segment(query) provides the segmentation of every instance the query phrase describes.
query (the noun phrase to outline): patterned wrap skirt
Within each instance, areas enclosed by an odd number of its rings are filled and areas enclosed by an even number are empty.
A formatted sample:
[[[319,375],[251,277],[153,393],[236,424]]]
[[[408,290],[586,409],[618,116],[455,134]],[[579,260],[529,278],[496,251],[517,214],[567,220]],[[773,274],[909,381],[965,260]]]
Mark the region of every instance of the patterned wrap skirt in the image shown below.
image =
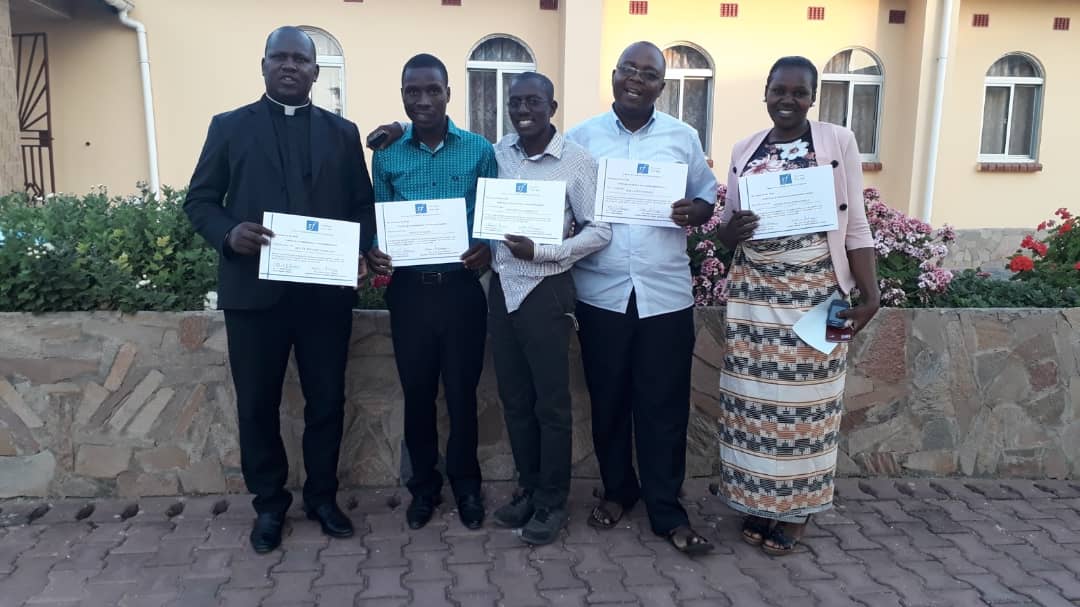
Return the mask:
[[[722,464],[721,494],[729,506],[740,512],[786,522],[803,523],[808,515],[831,508],[845,380],[847,344],[838,344],[828,356],[804,343],[791,328],[807,310],[827,299],[839,288],[824,233],[806,235],[743,242],[736,251],[729,277],[726,319],[726,350],[720,378],[720,452]]]

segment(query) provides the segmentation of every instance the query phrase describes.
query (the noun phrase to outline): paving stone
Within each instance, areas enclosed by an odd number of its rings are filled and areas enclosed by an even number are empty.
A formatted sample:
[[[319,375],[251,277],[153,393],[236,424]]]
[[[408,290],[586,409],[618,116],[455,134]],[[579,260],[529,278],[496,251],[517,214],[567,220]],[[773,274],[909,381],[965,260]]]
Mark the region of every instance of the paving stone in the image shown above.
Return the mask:
[[[552,607],[584,607],[587,605],[586,598],[588,591],[587,589],[554,589],[541,591],[541,595],[550,603]],[[468,603],[461,603],[464,605]]]
[[[403,555],[402,548],[408,541],[407,537],[403,537],[364,541],[368,551],[365,566],[373,568],[386,567],[399,567],[406,566],[408,562]]]
[[[573,561],[562,559],[539,559],[531,561],[533,567],[541,574],[536,586],[541,592],[547,590],[555,590],[575,588],[587,588],[586,584],[572,570]]]
[[[962,480],[895,481],[866,485],[889,499],[842,498],[834,510],[815,519],[796,553],[778,560],[739,540],[740,516],[700,500],[685,501],[692,521],[717,542],[716,553],[691,560],[651,533],[643,508],[634,509],[613,532],[597,533],[579,523],[548,547],[527,547],[509,530],[462,531],[453,511],[446,511],[421,533],[384,531],[401,527],[404,509],[388,510],[384,501],[369,508],[372,519],[384,532],[367,527],[368,517],[354,509],[358,535],[345,540],[328,540],[314,523],[290,516],[284,549],[257,556],[246,542],[252,519],[233,495],[182,500],[183,512],[172,509],[176,499],[139,500],[139,514],[122,521],[120,515],[132,502],[97,499],[87,521],[70,521],[88,500],[57,501],[35,524],[0,524],[0,606],[54,607],[203,606],[405,605],[460,606],[620,605],[697,607],[770,606],[964,607],[968,605],[1021,606],[1080,604],[1080,493],[1071,484],[1055,492],[1030,484],[977,485],[987,496],[970,490]],[[31,502],[0,503],[0,514],[27,520]],[[370,492],[353,493],[360,503]]]
[[[220,588],[228,579],[224,578],[201,578],[196,580],[190,579],[184,582],[178,595],[174,601],[169,603],[169,607],[192,607],[213,605],[217,604],[217,594]]]
[[[272,593],[272,589],[235,589],[223,588],[219,590],[219,597],[221,601],[221,607],[260,607],[264,599]]]
[[[271,605],[277,603],[288,605],[296,605],[311,600],[314,596],[312,589],[312,582],[318,576],[317,572],[304,571],[300,572],[275,572],[270,574],[275,589],[263,601],[263,605]]]
[[[406,580],[404,583],[405,587],[411,592],[411,601],[413,605],[419,605],[435,607],[453,607],[453,603],[448,599],[448,592],[451,586],[450,580],[437,581],[412,581]]]
[[[322,566],[319,560],[319,554],[323,547],[318,544],[293,544],[292,546],[282,549],[283,559],[270,570],[272,575],[282,572],[292,572],[321,571]]]
[[[347,556],[324,556],[319,559],[322,566],[321,575],[312,582],[315,587],[331,585],[343,585],[350,586],[363,584],[364,577],[360,572],[360,565],[365,561],[364,557],[345,555]]]
[[[448,551],[441,550],[439,551],[417,552],[407,553],[406,557],[409,561],[408,572],[405,578],[405,582],[422,582],[452,580],[452,575],[446,567]]]
[[[337,605],[350,606],[354,604],[356,596],[364,590],[365,586],[361,585],[344,585],[324,586],[312,588],[317,605]]]
[[[1057,588],[1052,587],[1039,587],[1018,589],[1018,592],[1027,596],[1034,600],[1037,604],[1043,607],[1074,607],[1075,604],[1060,595]]]
[[[461,536],[446,538],[446,542],[450,549],[450,553],[445,560],[447,564],[486,563],[492,561],[492,556],[485,549],[486,537],[482,536]]]

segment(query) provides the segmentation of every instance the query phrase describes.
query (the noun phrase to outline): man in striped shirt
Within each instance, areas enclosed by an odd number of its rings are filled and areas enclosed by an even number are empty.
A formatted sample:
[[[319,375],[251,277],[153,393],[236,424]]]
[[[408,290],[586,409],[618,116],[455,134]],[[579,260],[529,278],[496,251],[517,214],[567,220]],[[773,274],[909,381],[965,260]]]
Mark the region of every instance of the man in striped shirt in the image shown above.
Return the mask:
[[[566,504],[571,476],[572,426],[568,352],[571,333],[575,326],[575,287],[569,270],[576,261],[605,247],[611,239],[610,225],[592,222],[596,186],[597,164],[583,147],[565,139],[550,122],[558,107],[550,79],[538,73],[523,73],[514,80],[509,91],[508,112],[516,133],[503,137],[494,148],[501,178],[566,182],[563,243],[559,245],[538,245],[525,236],[507,235],[503,241],[494,242],[493,276],[489,293],[489,322],[498,387],[519,480],[519,488],[512,500],[494,512],[495,522],[508,527],[521,528],[524,542],[538,545],[553,542],[567,519]]]

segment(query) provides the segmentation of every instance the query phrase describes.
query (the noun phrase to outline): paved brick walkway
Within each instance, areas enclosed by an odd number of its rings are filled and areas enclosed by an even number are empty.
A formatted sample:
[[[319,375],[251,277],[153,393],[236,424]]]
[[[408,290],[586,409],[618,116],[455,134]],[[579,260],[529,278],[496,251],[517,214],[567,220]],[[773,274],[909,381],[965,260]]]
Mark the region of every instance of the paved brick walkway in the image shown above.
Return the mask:
[[[511,532],[490,527],[470,532],[459,524],[451,507],[444,505],[440,516],[419,533],[405,530],[402,490],[365,490],[343,495],[360,533],[350,540],[330,540],[295,512],[282,549],[266,556],[254,555],[245,541],[253,514],[246,496],[98,501],[0,502],[0,607],[29,606],[345,606],[569,606],[573,605],[718,606],[863,606],[1080,605],[1080,487],[1061,481],[906,481],[845,479],[838,484],[837,509],[816,518],[799,553],[775,560],[737,540],[739,518],[710,496],[704,480],[686,483],[687,504],[695,524],[720,544],[714,555],[694,560],[683,557],[650,533],[640,506],[617,529],[600,534],[583,524],[593,482],[574,483],[571,524],[558,543],[538,549],[525,548]],[[488,503],[499,503],[511,490],[509,483],[488,485]]]

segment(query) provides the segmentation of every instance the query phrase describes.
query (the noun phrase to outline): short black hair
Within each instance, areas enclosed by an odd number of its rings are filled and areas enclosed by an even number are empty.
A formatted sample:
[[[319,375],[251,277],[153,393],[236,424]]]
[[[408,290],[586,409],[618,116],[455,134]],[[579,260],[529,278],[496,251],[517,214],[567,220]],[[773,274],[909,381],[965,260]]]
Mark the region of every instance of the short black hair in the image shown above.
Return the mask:
[[[448,84],[448,71],[444,63],[438,58],[433,55],[425,53],[421,53],[414,56],[407,61],[403,67],[401,77],[403,85],[405,76],[407,70],[412,69],[433,68],[439,71],[444,79],[444,83]]]
[[[784,56],[777,60],[770,69],[766,83],[767,89],[777,71],[782,68],[792,68],[803,69],[809,72],[811,76],[811,92],[816,96],[818,85],[818,71],[815,65],[808,58],[801,56]]]
[[[555,90],[552,81],[546,76],[538,72],[525,72],[515,76],[512,81],[511,86],[521,81],[533,80],[539,83],[544,92],[547,96],[549,101],[554,101],[555,95]]]
[[[640,40],[629,45],[623,50],[619,57],[620,64],[623,55],[630,49],[637,46],[643,46],[654,51],[659,55],[664,73],[666,76],[667,59],[663,51],[659,46],[652,42],[644,40]]]
[[[301,28],[294,26],[283,26],[273,30],[268,36],[264,48],[264,57],[269,55],[270,46],[273,40],[277,35],[289,33],[289,34],[298,33],[302,35],[309,41],[311,49],[311,58],[314,60],[317,56],[317,47],[314,41],[308,33]]]

